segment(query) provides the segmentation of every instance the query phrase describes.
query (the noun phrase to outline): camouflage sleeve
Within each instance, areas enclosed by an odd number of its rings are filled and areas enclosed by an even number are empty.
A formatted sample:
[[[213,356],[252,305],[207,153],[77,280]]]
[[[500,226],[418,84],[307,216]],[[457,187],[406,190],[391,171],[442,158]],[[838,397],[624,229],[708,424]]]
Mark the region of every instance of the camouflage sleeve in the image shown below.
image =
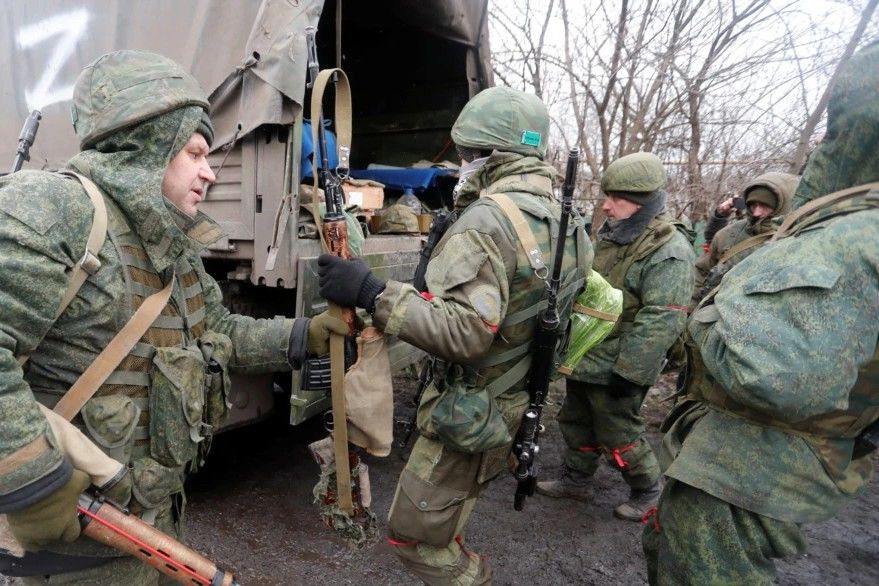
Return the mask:
[[[613,371],[624,378],[642,385],[652,385],[663,368],[667,352],[686,325],[686,313],[693,289],[693,261],[694,253],[684,237],[676,237],[659,249],[646,261],[641,273],[640,291],[642,306],[636,315],[631,329],[621,336],[619,353]]]
[[[783,421],[796,421],[845,407],[859,368],[870,360],[875,351],[879,334],[879,244],[875,227],[879,221],[879,209],[850,215],[821,230],[813,230],[760,248],[727,273],[714,304],[694,313],[688,327],[700,349],[705,366],[736,401]]]
[[[59,449],[37,404],[17,360],[18,356],[27,355],[35,349],[54,322],[54,316],[68,283],[67,271],[83,254],[92,216],[92,205],[77,184],[48,173],[21,172],[0,182],[0,413],[0,511],[17,510],[39,500],[65,483],[71,474],[70,464]]]
[[[208,329],[230,336],[234,351],[229,364],[234,372],[251,373],[279,372],[292,370],[286,354],[293,325],[293,319],[278,317],[271,319],[258,319],[248,316],[231,313],[222,303],[222,294],[216,281],[206,272],[200,258],[189,259],[198,272],[205,291],[206,321]]]
[[[515,267],[516,250],[514,244],[504,243],[499,247],[495,239],[501,237],[480,229],[473,220],[477,214],[468,212],[452,228],[453,232],[444,239],[442,248],[430,261],[425,275],[429,293],[421,294],[411,285],[391,281],[377,300],[374,318],[376,324],[387,332],[444,359],[456,362],[469,362],[487,352],[506,313],[509,299],[509,279],[507,267]],[[500,249],[510,252],[505,259]],[[490,212],[487,207],[480,214],[501,212]]]

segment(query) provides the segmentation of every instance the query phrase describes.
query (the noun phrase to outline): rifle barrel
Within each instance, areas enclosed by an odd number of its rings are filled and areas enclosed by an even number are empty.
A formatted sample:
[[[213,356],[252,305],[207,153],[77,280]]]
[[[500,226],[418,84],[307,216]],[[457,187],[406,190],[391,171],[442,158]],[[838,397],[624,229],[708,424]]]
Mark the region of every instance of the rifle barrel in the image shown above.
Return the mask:
[[[41,111],[34,109],[27,117],[18,138],[18,145],[15,158],[10,173],[14,173],[20,170],[24,162],[30,160],[30,149],[34,143],[41,119]]]

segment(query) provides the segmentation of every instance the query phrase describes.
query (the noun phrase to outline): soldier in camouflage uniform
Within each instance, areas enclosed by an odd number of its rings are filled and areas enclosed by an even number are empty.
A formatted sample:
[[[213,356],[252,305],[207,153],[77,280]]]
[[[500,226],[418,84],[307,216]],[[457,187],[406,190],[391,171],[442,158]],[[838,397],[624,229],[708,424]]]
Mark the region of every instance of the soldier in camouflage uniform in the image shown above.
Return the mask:
[[[660,459],[669,480],[659,501],[657,516],[644,529],[643,540],[651,584],[771,584],[776,574],[773,559],[803,553],[806,546],[801,524],[829,519],[863,490],[875,467],[861,431],[879,419],[879,188],[879,43],[874,43],[852,57],[842,68],[829,100],[827,140],[814,151],[794,198],[794,209],[773,239],[727,273],[717,293],[700,304],[688,322],[689,371],[685,399],[667,416]],[[822,196],[872,182],[846,195],[828,198]]]
[[[423,393],[416,420],[421,434],[401,475],[389,516],[389,541],[404,564],[425,583],[437,585],[489,584],[492,576],[488,560],[465,548],[464,529],[475,504],[488,482],[507,468],[512,442],[529,400],[524,384],[530,363],[529,344],[535,327],[538,305],[543,298],[545,269],[535,269],[509,213],[495,197],[502,193],[527,225],[541,256],[549,264],[562,209],[551,192],[555,169],[543,161],[549,127],[548,111],[537,97],[500,86],[483,91],[466,104],[451,132],[464,164],[456,190],[456,220],[436,246],[426,270],[427,292],[421,293],[408,284],[377,279],[364,264],[321,256],[321,294],[337,303],[368,308],[376,325],[433,355],[432,381]],[[566,244],[560,298],[561,315],[565,319],[591,265],[592,250],[578,217],[572,217]]]
[[[683,330],[693,283],[693,265],[692,232],[665,214],[665,171],[658,157],[650,153],[633,153],[609,165],[600,183],[607,198],[602,206],[609,218],[598,232],[594,266],[613,286],[623,291],[624,306],[620,321],[608,338],[587,354],[567,380],[567,395],[557,418],[568,448],[565,454],[565,469],[559,479],[538,482],[536,491],[548,496],[587,500],[591,498],[591,478],[604,454],[610,464],[620,470],[630,489],[630,499],[615,508],[614,513],[618,518],[636,521],[655,503],[661,489],[659,468],[652,450],[644,437],[645,428],[640,409],[648,389],[667,365],[667,355]]]
[[[778,172],[768,172],[751,181],[743,190],[747,217],[721,228],[726,222],[726,217],[720,215],[715,211],[705,231],[713,230],[715,234],[711,241],[709,250],[696,261],[696,278],[693,297],[694,304],[718,284],[723,275],[733,266],[745,258],[770,237],[777,227],[774,218],[785,215],[790,209],[790,201],[799,181],[799,176]]]
[[[107,209],[107,237],[75,298],[60,316],[54,317],[68,286],[70,269],[83,259],[95,209],[79,181],[44,171],[23,171],[0,179],[0,404],[0,510],[40,576],[25,579],[27,583],[156,584],[160,575],[148,565],[80,536],[76,513],[77,497],[91,482],[61,451],[36,401],[52,408],[149,295],[175,281],[171,299],[149,329],[73,420],[105,452],[129,466],[115,485],[102,487],[114,500],[170,535],[182,537],[183,477],[203,459],[212,429],[225,415],[229,372],[286,371],[309,350],[326,352],[328,329],[345,333],[344,324],[332,318],[259,320],[229,313],[223,306],[218,285],[205,271],[198,251],[221,236],[218,226],[196,208],[214,178],[206,158],[213,135],[206,98],[194,78],[169,59],[145,52],[121,51],[101,57],[83,71],[75,85],[72,117],[82,150],[68,166],[97,184]],[[209,363],[213,374],[210,383],[204,373]]]

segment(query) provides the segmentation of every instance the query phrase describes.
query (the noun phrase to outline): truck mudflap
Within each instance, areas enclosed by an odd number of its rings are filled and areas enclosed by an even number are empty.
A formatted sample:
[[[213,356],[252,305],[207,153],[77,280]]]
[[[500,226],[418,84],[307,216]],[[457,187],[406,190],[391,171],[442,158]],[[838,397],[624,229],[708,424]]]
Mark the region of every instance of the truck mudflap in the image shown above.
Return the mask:
[[[423,238],[408,236],[394,236],[372,235],[364,241],[363,254],[359,257],[373,269],[376,275],[384,279],[411,282],[417,265]],[[317,267],[317,254],[307,256],[300,256],[298,262],[298,284],[296,316],[312,316],[324,311],[328,303],[318,294]],[[303,388],[302,371],[293,371],[292,382],[290,424],[297,425],[329,409],[330,405],[329,391],[323,390],[310,390]],[[423,355],[422,351],[395,337],[389,337],[389,349],[392,373],[398,372],[410,365],[418,362]],[[368,320],[369,316],[361,311],[361,317]]]

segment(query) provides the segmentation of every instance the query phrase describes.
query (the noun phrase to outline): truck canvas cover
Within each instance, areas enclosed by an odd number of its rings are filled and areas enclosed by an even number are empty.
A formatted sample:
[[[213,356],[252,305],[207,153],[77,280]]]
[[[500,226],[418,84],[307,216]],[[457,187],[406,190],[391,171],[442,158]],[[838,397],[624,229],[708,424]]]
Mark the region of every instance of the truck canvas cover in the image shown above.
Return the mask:
[[[191,0],[30,0],[26,2],[5,2],[4,18],[0,20],[0,36],[5,46],[0,64],[0,113],[0,161],[13,161],[17,137],[26,116],[34,108],[42,111],[43,119],[37,141],[31,151],[30,168],[58,168],[79,149],[68,117],[73,85],[80,70],[103,53],[119,49],[142,49],[164,54],[191,70],[210,96],[217,135],[215,149],[229,142],[237,134],[241,138],[263,124],[292,124],[305,92],[306,60],[305,27],[317,26],[324,4],[323,0]],[[376,14],[392,14],[426,33],[463,44],[469,48],[468,78],[474,80],[471,94],[486,86],[490,71],[487,43],[482,43],[487,0],[390,0],[366,3]],[[335,65],[328,61],[323,67]]]

